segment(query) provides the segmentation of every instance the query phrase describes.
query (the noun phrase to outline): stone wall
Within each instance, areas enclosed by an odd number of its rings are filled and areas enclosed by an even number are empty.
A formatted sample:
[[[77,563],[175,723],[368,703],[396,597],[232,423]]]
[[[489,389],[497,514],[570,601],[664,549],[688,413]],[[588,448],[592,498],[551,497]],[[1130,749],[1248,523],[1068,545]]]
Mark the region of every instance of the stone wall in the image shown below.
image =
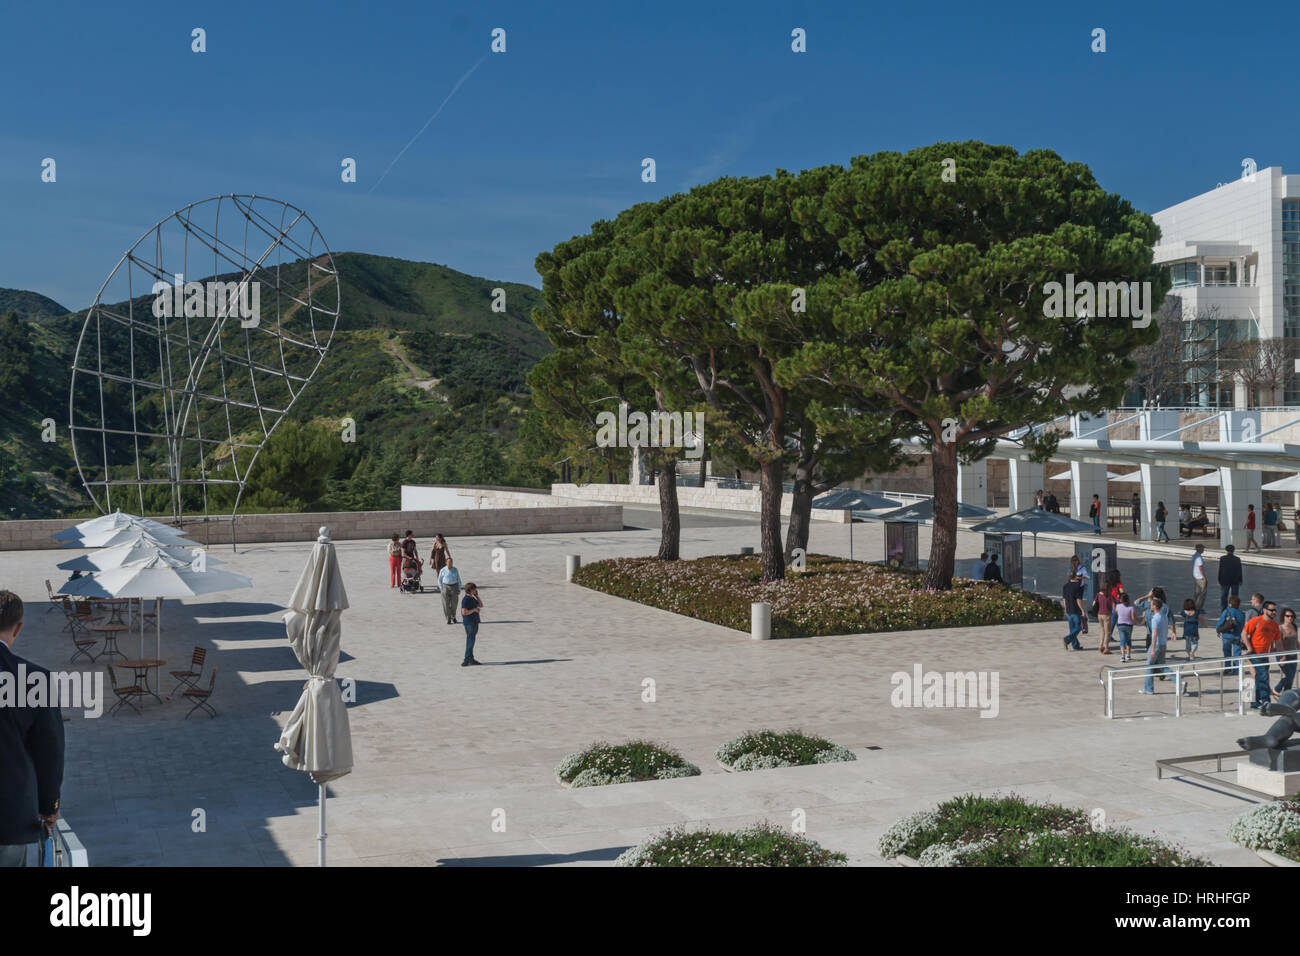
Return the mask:
[[[511,507],[432,511],[394,511],[241,515],[237,520],[236,535],[240,545],[246,543],[314,540],[321,525],[327,525],[334,540],[385,540],[393,533],[412,529],[423,543],[437,532],[447,537],[612,531],[623,529],[622,509],[619,505],[594,504],[563,507]],[[46,550],[60,546],[50,535],[76,523],[72,519],[0,521],[0,550]],[[215,520],[205,524],[201,521],[185,524],[185,533],[202,544],[216,546],[230,545],[230,522]]]

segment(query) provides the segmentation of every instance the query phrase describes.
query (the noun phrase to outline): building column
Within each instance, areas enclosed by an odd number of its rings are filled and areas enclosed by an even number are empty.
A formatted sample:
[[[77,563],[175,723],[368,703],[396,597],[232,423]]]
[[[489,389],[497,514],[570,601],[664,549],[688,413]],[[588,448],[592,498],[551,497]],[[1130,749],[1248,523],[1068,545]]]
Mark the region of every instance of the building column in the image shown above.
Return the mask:
[[[1262,472],[1258,470],[1228,467],[1218,469],[1220,480],[1220,544],[1224,547],[1232,543],[1238,551],[1244,551],[1246,542],[1245,524],[1248,504],[1254,504],[1256,511],[1255,541],[1262,546]],[[1259,412],[1223,412],[1219,418],[1220,442],[1241,441],[1245,421],[1252,421],[1251,433],[1257,435],[1261,432]]]
[[[1071,516],[1077,520],[1087,521],[1093,494],[1098,495],[1101,502],[1103,527],[1105,527],[1105,516],[1107,504],[1107,478],[1108,466],[1104,464],[1086,463],[1071,461],[1070,465],[1071,479]],[[1081,421],[1081,416],[1075,414],[1072,421],[1072,429],[1075,437],[1081,437],[1085,431],[1092,431],[1101,426]]]
[[[1156,535],[1155,513],[1158,503],[1163,502],[1167,511],[1166,528],[1172,540],[1178,533],[1177,517],[1179,508],[1178,468],[1143,464],[1140,467],[1140,488],[1141,536],[1143,540],[1154,540]],[[1139,438],[1144,441],[1151,441],[1180,427],[1178,412],[1148,410],[1141,413],[1139,420]]]
[[[1013,458],[1009,460],[1008,488],[1009,492],[1009,505],[1011,512],[1033,508],[1035,493],[1044,488],[1044,464],[1020,460]]]
[[[983,459],[969,465],[958,462],[958,501],[987,508],[987,459]]]

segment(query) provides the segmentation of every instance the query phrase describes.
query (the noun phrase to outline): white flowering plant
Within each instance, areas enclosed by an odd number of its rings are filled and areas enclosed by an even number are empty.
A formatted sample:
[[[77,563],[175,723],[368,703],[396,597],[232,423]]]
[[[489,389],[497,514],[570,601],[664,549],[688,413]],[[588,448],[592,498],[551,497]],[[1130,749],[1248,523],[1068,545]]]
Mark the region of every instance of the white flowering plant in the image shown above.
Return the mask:
[[[735,832],[722,832],[705,829],[692,830],[681,827],[675,827],[621,854],[615,861],[614,866],[822,867],[847,865],[845,854],[827,850],[805,836],[790,832],[767,821]]]
[[[714,754],[722,764],[732,770],[745,771],[850,761],[856,760],[856,756],[850,751],[823,738],[807,735],[796,729],[781,731],[762,729],[748,732],[721,745]]]
[[[1227,837],[1240,845],[1253,850],[1267,850],[1300,862],[1300,798],[1293,797],[1287,800],[1269,803],[1255,807],[1233,820],[1227,828]]]
[[[670,748],[646,741],[632,741],[622,744],[614,745],[598,741],[582,752],[566,755],[554,769],[558,778],[573,787],[599,786],[658,779],[669,779],[699,775],[701,770]]]

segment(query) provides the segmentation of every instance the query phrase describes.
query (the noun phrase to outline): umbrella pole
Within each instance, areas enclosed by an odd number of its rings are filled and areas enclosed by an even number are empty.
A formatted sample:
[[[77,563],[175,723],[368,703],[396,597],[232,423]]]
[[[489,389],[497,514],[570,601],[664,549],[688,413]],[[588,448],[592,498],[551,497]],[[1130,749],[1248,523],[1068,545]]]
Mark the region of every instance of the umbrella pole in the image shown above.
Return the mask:
[[[156,641],[156,658],[161,660],[161,611],[162,599],[156,596],[155,601]]]
[[[318,805],[318,864],[321,868],[326,866],[326,842],[327,838],[326,827],[326,786],[323,782],[319,784]]]

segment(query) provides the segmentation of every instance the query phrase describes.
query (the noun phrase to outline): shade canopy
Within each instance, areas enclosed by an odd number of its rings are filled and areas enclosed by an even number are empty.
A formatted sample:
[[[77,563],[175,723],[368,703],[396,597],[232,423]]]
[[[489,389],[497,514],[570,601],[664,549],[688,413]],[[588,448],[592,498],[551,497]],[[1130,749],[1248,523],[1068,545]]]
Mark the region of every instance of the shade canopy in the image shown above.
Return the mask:
[[[119,527],[105,527],[73,539],[64,539],[63,548],[104,548],[111,547],[134,540],[141,535],[146,536],[150,543],[160,546],[197,548],[203,546],[197,542],[187,538],[178,530],[158,523],[129,522]]]
[[[1094,530],[1091,524],[1035,507],[1015,512],[973,525],[971,531],[1001,534],[1021,534],[1054,533],[1071,534],[1083,532],[1092,533]]]
[[[1266,483],[1261,486],[1261,490],[1272,491],[1286,491],[1291,492],[1300,491],[1300,474],[1297,474],[1271,482]]]
[[[102,535],[105,531],[116,530],[133,526],[146,530],[160,530],[166,532],[175,532],[174,528],[154,520],[125,513],[120,510],[81,522],[72,527],[51,535],[56,540],[78,543],[87,537]]]
[[[98,572],[146,561],[160,553],[178,561],[188,564],[196,559],[196,553],[183,547],[164,545],[150,535],[138,533],[135,537],[113,546],[59,563],[56,567],[66,570]],[[224,563],[214,556],[208,555],[205,562],[212,567]]]
[[[869,516],[884,521],[913,521],[917,522],[933,520],[934,514],[934,504],[932,498],[878,515]],[[961,502],[957,503],[957,518],[971,518],[982,517],[995,514],[993,510]]]
[[[1180,486],[1207,487],[1221,487],[1221,478],[1219,470],[1215,470],[1193,478],[1179,480]]]
[[[839,510],[861,510],[866,511],[897,507],[902,503],[872,492],[853,489],[835,489],[813,499],[812,508]]]
[[[1140,480],[1140,472],[1134,472],[1124,475],[1111,471],[1107,471],[1107,482],[1136,482]],[[1047,480],[1072,480],[1072,470],[1066,470],[1066,471],[1050,476]]]

